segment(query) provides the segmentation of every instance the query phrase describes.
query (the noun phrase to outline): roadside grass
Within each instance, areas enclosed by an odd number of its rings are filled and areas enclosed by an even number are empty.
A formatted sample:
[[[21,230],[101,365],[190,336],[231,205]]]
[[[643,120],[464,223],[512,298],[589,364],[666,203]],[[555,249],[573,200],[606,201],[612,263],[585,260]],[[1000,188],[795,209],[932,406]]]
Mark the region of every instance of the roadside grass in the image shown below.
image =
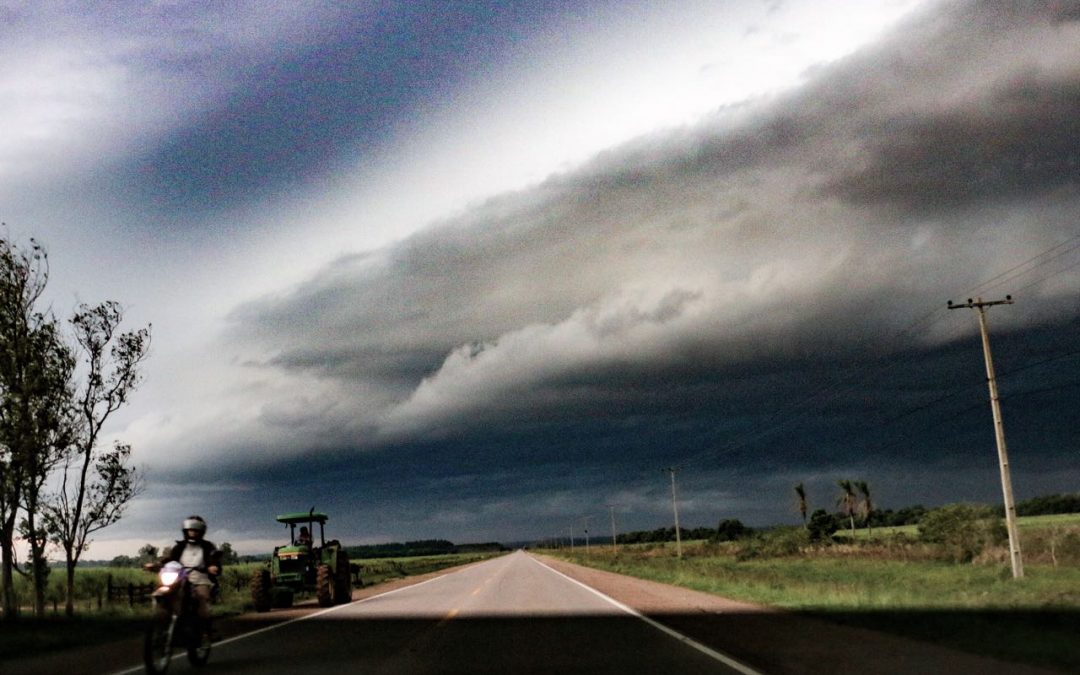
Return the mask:
[[[621,546],[617,555],[609,548],[594,547],[588,557],[581,549],[548,551],[555,556],[576,563],[746,601],[778,607],[840,623],[870,628],[1012,661],[1045,665],[1080,673],[1080,565],[1026,565],[1026,579],[1013,581],[1006,557],[994,555],[984,557],[979,564],[958,564],[925,558],[925,551],[916,543],[910,559],[902,559],[899,544],[859,546],[852,543],[806,549],[794,555],[737,560],[738,543],[689,542],[683,544],[684,558],[676,559],[674,545]]]
[[[32,616],[30,585],[25,579],[18,578],[15,585],[22,609],[18,621],[0,622],[0,661],[75,647],[133,638],[141,635],[150,613],[150,603],[145,601],[130,606],[127,600],[108,603],[105,591],[110,576],[116,586],[139,585],[154,582],[154,575],[140,568],[76,568],[76,616],[70,619],[64,616],[64,586],[67,580],[62,569],[54,569],[50,575],[47,595],[48,615],[40,620]],[[423,574],[500,555],[496,553],[468,553],[408,558],[366,559],[353,561],[361,566],[361,576],[365,587],[391,579]],[[213,615],[219,619],[255,610],[248,590],[252,573],[265,563],[245,563],[226,566],[219,580],[220,597],[213,607]]]
[[[353,562],[360,565],[363,584],[367,586],[383,582],[391,579],[430,573],[447,568],[484,560],[503,555],[501,552],[479,552],[477,553],[461,553],[440,555],[353,560]]]

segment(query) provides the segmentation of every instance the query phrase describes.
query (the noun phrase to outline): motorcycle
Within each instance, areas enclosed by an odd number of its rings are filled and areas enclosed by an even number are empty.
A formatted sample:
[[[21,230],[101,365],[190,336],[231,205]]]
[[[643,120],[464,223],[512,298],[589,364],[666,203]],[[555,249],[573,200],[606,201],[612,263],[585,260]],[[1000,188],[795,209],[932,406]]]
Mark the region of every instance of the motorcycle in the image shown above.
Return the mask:
[[[169,561],[157,571],[159,584],[152,595],[154,605],[153,616],[147,628],[144,643],[144,661],[146,672],[152,675],[164,675],[167,671],[175,649],[182,648],[186,650],[189,662],[196,667],[205,665],[209,659],[211,648],[211,641],[203,635],[202,626],[198,616],[198,602],[192,593],[188,575],[191,570],[174,561]],[[154,571],[154,566],[147,566],[149,570]]]

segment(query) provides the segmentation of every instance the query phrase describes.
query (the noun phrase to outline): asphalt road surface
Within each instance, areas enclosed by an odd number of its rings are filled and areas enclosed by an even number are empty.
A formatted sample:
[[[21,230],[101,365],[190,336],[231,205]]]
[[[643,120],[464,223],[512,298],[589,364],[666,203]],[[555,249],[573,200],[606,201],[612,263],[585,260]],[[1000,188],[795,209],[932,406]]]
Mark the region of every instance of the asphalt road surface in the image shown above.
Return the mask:
[[[752,669],[637,614],[609,598],[565,576],[521,551],[450,573],[416,585],[308,615],[303,618],[225,640],[215,645],[209,665],[197,672],[260,674],[309,672],[393,674],[448,673],[676,673],[755,673]],[[182,655],[173,661],[170,672],[195,672]],[[121,672],[140,673],[141,667]]]

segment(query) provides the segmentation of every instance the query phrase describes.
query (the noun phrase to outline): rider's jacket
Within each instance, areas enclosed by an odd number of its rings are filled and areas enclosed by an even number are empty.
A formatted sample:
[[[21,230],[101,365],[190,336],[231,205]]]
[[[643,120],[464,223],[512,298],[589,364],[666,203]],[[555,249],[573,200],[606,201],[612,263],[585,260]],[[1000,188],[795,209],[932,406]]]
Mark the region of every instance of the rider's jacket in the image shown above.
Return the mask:
[[[190,583],[197,585],[211,585],[213,581],[204,570],[210,566],[215,565],[221,568],[221,553],[214,544],[204,539],[197,542],[192,542],[184,540],[178,540],[165,560],[179,562],[186,567],[203,569],[192,569],[189,578]]]

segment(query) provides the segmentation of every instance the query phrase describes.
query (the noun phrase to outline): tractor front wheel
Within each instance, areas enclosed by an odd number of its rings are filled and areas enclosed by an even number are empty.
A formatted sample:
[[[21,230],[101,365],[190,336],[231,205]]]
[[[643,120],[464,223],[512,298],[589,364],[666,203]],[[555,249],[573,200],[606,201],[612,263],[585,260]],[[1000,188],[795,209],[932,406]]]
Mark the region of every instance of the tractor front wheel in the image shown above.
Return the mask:
[[[269,571],[265,569],[261,569],[254,572],[251,581],[251,593],[254,606],[257,612],[265,612],[270,610],[272,606],[271,587],[272,583]]]
[[[323,564],[318,566],[317,570],[316,585],[316,596],[318,601],[318,605],[322,607],[328,607],[334,604],[333,570],[327,565]]]

